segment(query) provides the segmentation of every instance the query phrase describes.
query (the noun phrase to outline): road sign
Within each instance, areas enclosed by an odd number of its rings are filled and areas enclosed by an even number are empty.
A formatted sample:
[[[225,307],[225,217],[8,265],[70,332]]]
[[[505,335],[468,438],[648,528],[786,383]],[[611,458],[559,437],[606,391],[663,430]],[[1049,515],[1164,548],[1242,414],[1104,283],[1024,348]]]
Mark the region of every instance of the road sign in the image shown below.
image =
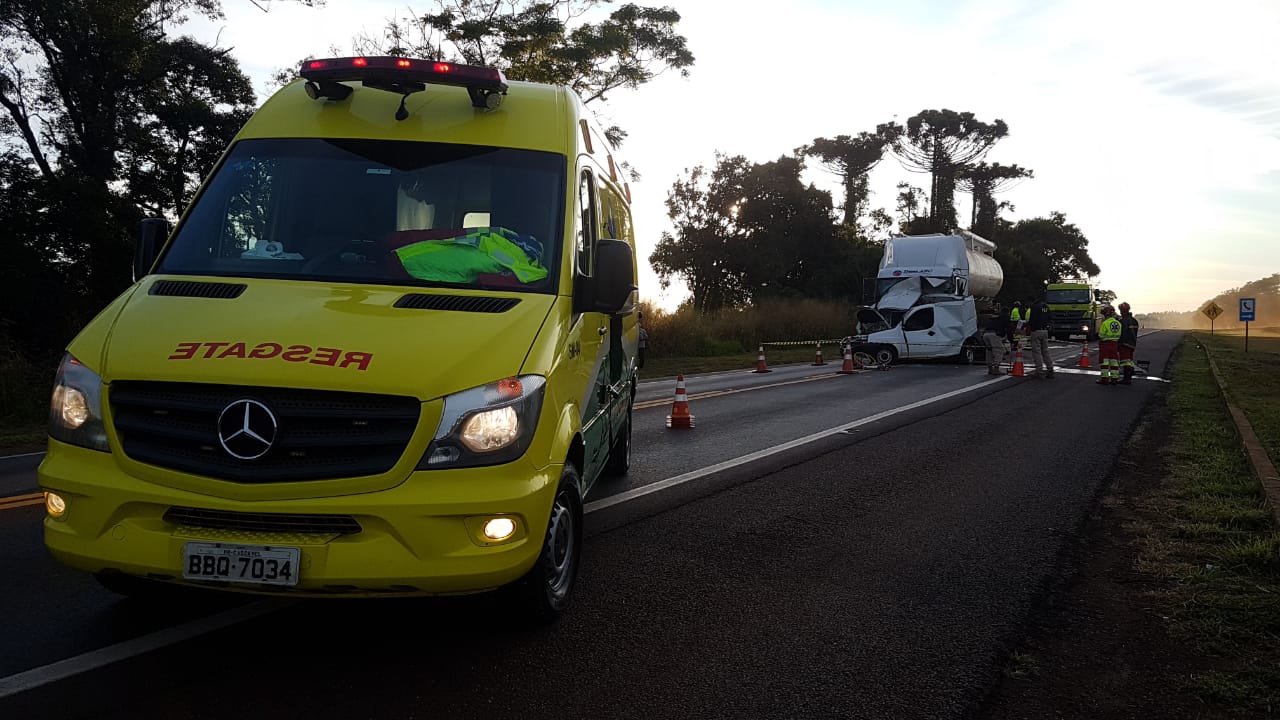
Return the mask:
[[[1256,298],[1239,298],[1239,321],[1244,322],[1248,322],[1255,321],[1256,309]]]
[[[1206,315],[1209,319],[1214,320],[1223,312],[1222,308],[1214,302],[1211,302],[1202,308],[1201,312]]]

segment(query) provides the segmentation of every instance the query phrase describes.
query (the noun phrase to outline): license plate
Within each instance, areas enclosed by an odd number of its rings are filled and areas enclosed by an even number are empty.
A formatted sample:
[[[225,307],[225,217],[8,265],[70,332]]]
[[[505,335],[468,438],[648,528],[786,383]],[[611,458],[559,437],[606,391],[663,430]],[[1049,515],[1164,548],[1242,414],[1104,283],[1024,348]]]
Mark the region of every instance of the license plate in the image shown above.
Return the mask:
[[[300,561],[300,549],[295,547],[261,546],[225,543],[186,542],[183,551],[183,575],[185,579],[212,580],[272,585],[293,586],[297,584]]]

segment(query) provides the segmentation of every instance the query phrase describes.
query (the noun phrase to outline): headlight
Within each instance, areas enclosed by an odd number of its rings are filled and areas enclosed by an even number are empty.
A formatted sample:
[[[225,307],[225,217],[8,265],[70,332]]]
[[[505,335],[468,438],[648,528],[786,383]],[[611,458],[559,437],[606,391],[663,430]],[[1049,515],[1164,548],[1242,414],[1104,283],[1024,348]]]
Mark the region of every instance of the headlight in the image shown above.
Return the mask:
[[[434,438],[416,469],[422,470],[480,466],[504,463],[520,457],[531,443],[540,411],[545,387],[545,377],[534,375],[526,375],[502,380],[445,397],[443,413]]]
[[[52,395],[49,422],[49,433],[54,439],[96,450],[109,452],[101,408],[102,383],[100,377],[67,353],[59,366]]]

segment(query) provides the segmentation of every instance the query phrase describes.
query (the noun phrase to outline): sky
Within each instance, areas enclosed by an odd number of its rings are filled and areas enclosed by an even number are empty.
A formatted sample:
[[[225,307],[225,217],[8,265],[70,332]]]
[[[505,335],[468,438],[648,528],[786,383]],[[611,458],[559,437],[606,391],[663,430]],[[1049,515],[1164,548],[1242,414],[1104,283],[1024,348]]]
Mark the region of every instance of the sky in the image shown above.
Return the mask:
[[[985,159],[1033,169],[1035,176],[997,197],[1013,204],[1010,221],[1061,212],[1090,239],[1089,252],[1102,271],[1096,282],[1131,303],[1136,313],[1194,309],[1219,292],[1280,271],[1280,29],[1280,1],[1250,0],[1211,3],[1176,0],[788,0],[636,0],[639,4],[672,6],[683,16],[677,27],[697,59],[687,78],[668,72],[636,90],[616,91],[594,109],[604,124],[618,124],[630,133],[620,152],[643,176],[632,188],[643,297],[670,309],[688,294],[679,281],[664,290],[646,260],[663,232],[672,229],[663,205],[669,187],[690,167],[713,164],[716,151],[764,163],[815,139],[869,130],[893,118],[901,122],[925,108],[970,111],[983,121],[1004,120],[1011,131]],[[322,9],[269,0],[224,0],[225,20],[194,19],[175,30],[232,50],[263,100],[271,90],[268,76],[306,56],[348,51],[356,34],[378,35],[388,18],[434,7],[434,0],[410,4],[380,0],[328,0]],[[908,172],[890,155],[872,172],[872,205],[892,212],[897,181],[928,187],[928,176]],[[840,197],[838,179],[812,163],[806,179]],[[958,194],[960,220],[969,218],[969,196]]]

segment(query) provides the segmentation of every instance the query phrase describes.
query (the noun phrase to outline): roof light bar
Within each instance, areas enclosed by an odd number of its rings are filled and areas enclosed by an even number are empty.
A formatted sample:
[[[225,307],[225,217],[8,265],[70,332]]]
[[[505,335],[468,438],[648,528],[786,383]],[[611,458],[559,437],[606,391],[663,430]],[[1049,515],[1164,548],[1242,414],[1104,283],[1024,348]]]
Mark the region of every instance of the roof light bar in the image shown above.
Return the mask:
[[[347,81],[360,81],[366,86],[404,94],[420,91],[428,84],[462,87],[467,88],[474,106],[487,109],[495,109],[508,89],[507,80],[500,69],[390,56],[362,56],[354,57],[318,59],[302,62],[299,74],[313,85],[323,87],[329,84]],[[323,91],[316,96],[329,96]]]

